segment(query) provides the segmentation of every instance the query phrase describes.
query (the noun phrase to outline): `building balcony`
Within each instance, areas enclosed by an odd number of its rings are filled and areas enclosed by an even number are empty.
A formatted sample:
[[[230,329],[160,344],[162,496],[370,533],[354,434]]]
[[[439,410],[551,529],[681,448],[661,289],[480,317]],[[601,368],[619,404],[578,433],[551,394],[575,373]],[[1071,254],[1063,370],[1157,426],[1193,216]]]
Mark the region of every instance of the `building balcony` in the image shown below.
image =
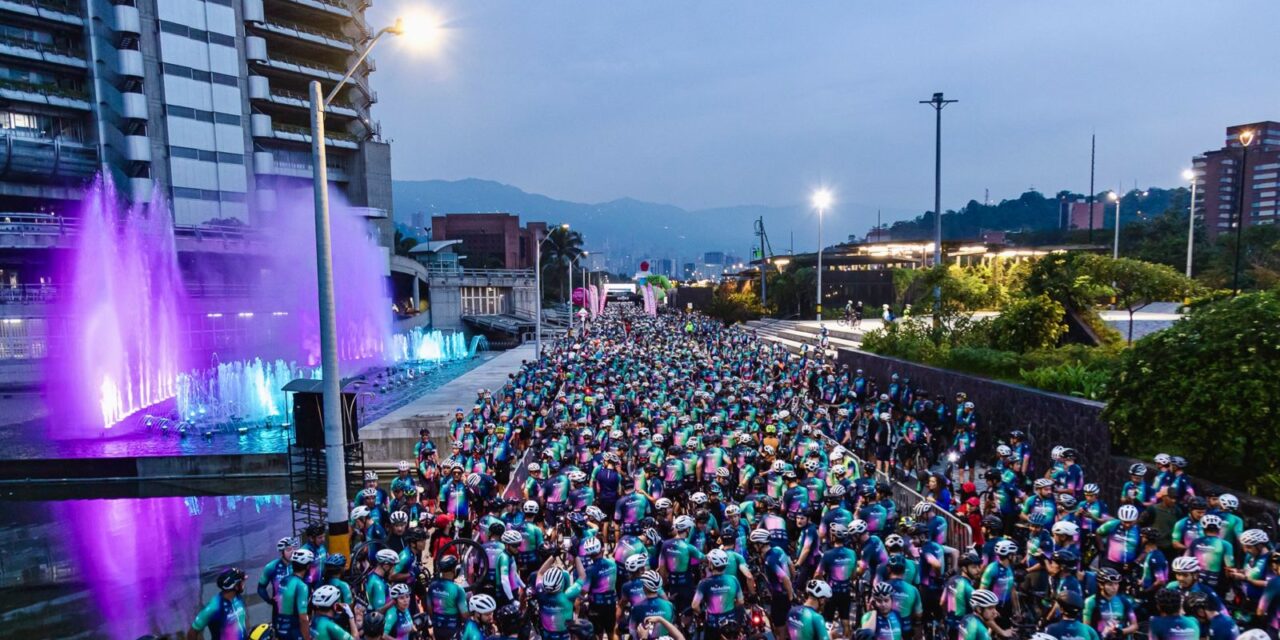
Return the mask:
[[[137,162],[151,162],[151,149],[150,140],[147,136],[141,135],[129,135],[124,137],[122,154],[126,160]]]
[[[283,124],[273,124],[274,134],[276,139],[307,143],[311,145],[312,139],[309,128],[300,126]],[[327,131],[325,137],[326,145],[340,148],[357,149],[359,145],[357,138],[344,132]]]
[[[118,33],[141,34],[141,23],[139,11],[136,6],[121,4],[115,4],[112,11],[115,23],[114,28]]]
[[[263,0],[244,0],[242,7],[242,17],[245,22],[256,23],[262,23],[265,19],[265,13]]]
[[[250,62],[260,62],[265,63],[269,60],[265,39],[259,36],[254,36],[250,35],[245,37],[245,53],[246,59]]]
[[[247,79],[247,89],[250,100],[266,100],[270,98],[270,83],[267,77],[259,75],[249,75]]]
[[[301,93],[285,90],[270,90],[266,100],[278,105],[298,108],[310,111],[310,97]],[[326,107],[326,113],[340,115],[352,118],[357,117],[357,110],[348,102],[339,102],[335,100]]]
[[[62,107],[87,111],[92,108],[87,91],[67,89],[54,85],[30,83],[26,82],[0,79],[0,98],[17,102],[31,103]]]
[[[81,178],[91,176],[98,168],[96,151],[93,146],[57,137],[48,136],[45,132],[21,129],[0,130],[0,176],[28,176],[34,180],[45,181],[51,179]]]
[[[0,0],[0,10],[75,26],[83,26],[84,22],[80,14],[80,3],[67,0]]]
[[[302,7],[317,12],[343,18],[350,18],[354,15],[345,4],[339,0],[278,0],[283,3],[291,6]]]
[[[254,170],[256,175],[270,175],[306,179],[312,179],[313,173],[310,152],[287,149],[282,149],[272,152],[254,152]],[[344,157],[336,156],[327,156],[327,174],[329,182],[348,182],[349,178]]]
[[[136,92],[125,92],[121,94],[121,116],[127,119],[143,120],[148,119],[149,115],[146,96],[144,94]]]
[[[4,36],[0,36],[0,55],[4,55],[29,60],[81,69],[85,69],[88,65],[84,52],[70,48],[57,47],[52,45]]]
[[[144,69],[142,53],[138,50],[126,49],[118,50],[119,60],[119,73],[124,76],[143,78],[145,74]]]
[[[340,33],[309,27],[301,24],[271,21],[264,21],[259,26],[264,30],[276,34],[315,45],[322,46],[348,53],[355,52],[355,44],[348,38]]]
[[[256,114],[251,114],[250,121],[250,129],[252,137],[263,138],[273,138],[274,134],[271,117],[265,114]]]
[[[343,70],[319,63],[285,56],[268,56],[265,51],[265,41],[263,47],[263,54],[261,59],[251,57],[250,60],[257,60],[270,69],[298,74],[311,79],[327,80],[337,82],[343,78]]]
[[[128,179],[128,190],[131,201],[136,202],[146,202],[150,200],[153,192],[154,184],[152,178],[138,177]]]

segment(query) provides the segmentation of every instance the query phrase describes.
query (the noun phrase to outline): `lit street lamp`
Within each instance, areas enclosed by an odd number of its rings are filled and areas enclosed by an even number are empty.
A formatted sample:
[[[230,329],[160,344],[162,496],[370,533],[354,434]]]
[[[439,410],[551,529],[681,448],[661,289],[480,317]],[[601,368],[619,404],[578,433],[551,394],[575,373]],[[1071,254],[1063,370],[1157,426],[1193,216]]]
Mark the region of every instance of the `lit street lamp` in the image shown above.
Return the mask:
[[[538,242],[535,252],[535,329],[536,355],[540,357],[542,353],[542,297],[541,264],[540,257],[542,245],[552,236],[549,232],[548,235]],[[566,234],[571,226],[566,223],[559,226]]]
[[[1189,225],[1187,251],[1186,266],[1185,274],[1188,279],[1192,277],[1194,237],[1194,226],[1197,186],[1198,184],[1195,173],[1192,169],[1186,169],[1182,174],[1182,178],[1191,182],[1191,192],[1189,210]]]
[[[318,81],[312,81],[309,86],[310,100],[311,128],[319,319],[323,400],[328,538],[328,549],[349,556],[345,455],[345,441],[342,414],[333,271],[325,140],[325,110],[383,36],[387,34],[402,35],[413,29],[398,18],[393,25],[382,29],[367,43],[341,79],[326,95]]]
[[[832,193],[827,188],[820,188],[812,195],[812,203],[818,213],[818,242],[816,287],[817,285],[816,310],[817,319],[820,323],[822,319],[822,265],[823,247],[822,230],[824,213],[831,206],[833,199]]]
[[[1121,196],[1117,192],[1113,191],[1109,193],[1109,199],[1115,203],[1115,225],[1113,251],[1113,259],[1118,258],[1120,233]]]
[[[1240,291],[1239,283],[1240,267],[1240,259],[1242,252],[1242,229],[1244,225],[1244,193],[1248,185],[1247,165],[1248,159],[1248,149],[1256,134],[1251,129],[1239,132],[1238,138],[1242,148],[1242,160],[1240,170],[1240,181],[1239,192],[1237,197],[1236,236],[1233,277],[1233,288],[1234,295],[1238,295]]]

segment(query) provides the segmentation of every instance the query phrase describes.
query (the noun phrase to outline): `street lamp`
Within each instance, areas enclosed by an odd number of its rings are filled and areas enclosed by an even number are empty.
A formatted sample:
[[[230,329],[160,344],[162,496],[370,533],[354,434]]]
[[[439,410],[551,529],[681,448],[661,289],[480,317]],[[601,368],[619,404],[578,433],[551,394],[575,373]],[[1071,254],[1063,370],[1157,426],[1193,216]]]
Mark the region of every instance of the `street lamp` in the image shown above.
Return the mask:
[[[816,293],[816,311],[817,319],[820,323],[822,319],[822,271],[823,241],[822,237],[823,217],[826,210],[831,206],[833,199],[831,191],[825,188],[820,188],[812,195],[812,203],[818,213],[818,239]]]
[[[551,233],[548,233],[546,237],[542,238],[538,243],[535,249],[535,286],[536,290],[535,299],[535,328],[536,354],[539,358],[542,353],[542,294],[541,271],[541,263],[540,258],[542,245],[551,238]],[[558,227],[567,234],[570,227],[568,222]]]
[[[1197,186],[1198,184],[1195,173],[1191,168],[1183,171],[1182,176],[1184,180],[1190,181],[1191,185],[1191,192],[1189,210],[1189,226],[1185,275],[1188,279],[1192,277],[1194,237],[1194,220]]]
[[[1242,160],[1240,170],[1240,185],[1237,200],[1237,221],[1233,279],[1233,291],[1235,296],[1239,294],[1240,259],[1242,252],[1242,229],[1244,225],[1244,193],[1248,185],[1247,180],[1247,173],[1248,149],[1255,136],[1254,130],[1244,130],[1237,135],[1242,148]]]
[[[573,271],[574,263],[580,258],[589,254],[589,251],[581,251],[578,256],[571,256],[568,262],[568,294],[567,301],[569,316],[569,329],[571,333],[574,325],[574,310],[572,301],[573,281]]]
[[[349,555],[345,458],[345,440],[343,428],[333,271],[325,140],[325,110],[383,36],[404,34],[409,30],[400,18],[395,23],[378,31],[367,43],[341,79],[327,94],[323,94],[319,80],[309,84],[310,104],[318,296],[324,422],[328,548],[335,552]]]
[[[1120,222],[1121,198],[1116,191],[1109,192],[1109,199],[1115,203],[1115,225],[1113,251],[1113,259],[1118,258],[1119,243],[1120,235]]]

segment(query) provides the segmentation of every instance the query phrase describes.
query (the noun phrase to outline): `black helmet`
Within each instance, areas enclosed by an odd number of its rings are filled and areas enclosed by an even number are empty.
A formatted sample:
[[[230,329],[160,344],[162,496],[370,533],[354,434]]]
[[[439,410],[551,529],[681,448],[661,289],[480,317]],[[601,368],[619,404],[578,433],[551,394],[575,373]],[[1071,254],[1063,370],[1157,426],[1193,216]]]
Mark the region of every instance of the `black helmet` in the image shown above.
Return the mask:
[[[1097,579],[1099,583],[1119,583],[1121,580],[1121,575],[1116,569],[1109,567],[1102,567],[1097,572]]]
[[[442,572],[456,571],[459,565],[459,560],[456,556],[448,555],[439,559],[435,564],[437,571]]]
[[[1207,500],[1200,496],[1195,496],[1188,501],[1188,510],[1206,510],[1208,506]]]
[[[1079,559],[1076,553],[1068,549],[1061,549],[1054,552],[1051,557],[1053,561],[1065,569],[1074,569]]]
[[[1153,527],[1144,527],[1140,529],[1140,533],[1141,537],[1151,540],[1155,540],[1161,536],[1160,531]]]
[[[364,615],[362,634],[369,637],[382,637],[385,626],[385,618],[383,614],[376,611],[372,611]]]
[[[594,626],[589,620],[575,619],[569,623],[567,630],[572,638],[579,640],[591,640],[595,637]]]
[[[1079,593],[1071,590],[1066,590],[1061,592],[1057,599],[1059,607],[1066,616],[1074,618],[1078,617],[1083,607],[1083,599]]]
[[[991,531],[997,533],[1002,532],[1003,526],[1003,521],[997,516],[989,515],[982,518],[982,526]]]
[[[236,587],[236,585],[245,580],[246,576],[245,572],[235,567],[227,569],[220,573],[217,579],[217,585],[219,589],[226,590],[230,590]]]
[[[304,535],[310,537],[324,535],[326,531],[325,525],[320,523],[313,523],[304,528]]]
[[[524,621],[519,606],[514,603],[510,603],[499,608],[495,613],[494,621],[500,633],[507,634],[514,634],[522,626]]]
[[[960,556],[958,563],[960,567],[973,566],[978,565],[978,566],[982,565],[982,560],[978,553],[971,551]]]

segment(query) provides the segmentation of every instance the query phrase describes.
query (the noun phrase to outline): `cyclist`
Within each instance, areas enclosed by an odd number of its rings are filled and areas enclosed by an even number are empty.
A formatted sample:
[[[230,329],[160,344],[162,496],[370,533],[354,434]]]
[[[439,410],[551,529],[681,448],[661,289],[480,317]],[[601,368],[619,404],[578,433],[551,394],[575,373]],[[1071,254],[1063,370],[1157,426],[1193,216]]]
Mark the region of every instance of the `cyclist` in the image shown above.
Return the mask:
[[[448,555],[439,559],[436,563],[436,577],[431,580],[427,587],[428,610],[434,638],[438,640],[452,640],[460,631],[469,614],[466,592],[456,582],[459,560],[456,556]],[[388,625],[395,617],[388,614]],[[391,592],[397,592],[394,585]]]
[[[1104,566],[1119,570],[1137,561],[1142,550],[1140,530],[1136,523],[1139,517],[1139,508],[1131,504],[1125,504],[1118,507],[1116,519],[1103,522],[1096,532],[1096,543],[1103,554],[1099,562]]]
[[[819,611],[823,609],[825,601],[833,595],[829,584],[821,580],[813,580],[808,583],[805,590],[806,596],[804,602],[793,607],[789,611],[786,618],[786,627],[789,640],[829,640],[829,635],[825,622]]]
[[[988,629],[995,632],[997,638],[1012,638],[1016,637],[1013,629],[1005,630],[998,624],[999,612],[999,601],[996,595],[987,589],[978,589],[973,592],[969,599],[969,607],[971,612],[959,620],[955,637],[959,640],[988,640],[992,637]]]
[[[637,581],[642,589],[641,601],[632,605],[628,621],[628,628],[632,637],[636,637],[639,626],[648,619],[655,617],[670,620],[675,619],[675,610],[673,604],[662,595],[663,586],[661,576],[656,570],[645,570]]]
[[[834,521],[830,527],[831,547],[823,552],[819,566],[815,574],[815,578],[828,581],[832,592],[822,613],[825,619],[839,622],[843,629],[843,636],[849,636],[850,628],[853,590],[859,562],[857,556],[846,544],[849,534],[846,525]]]
[[[212,640],[222,640],[234,638],[243,640],[248,630],[245,609],[242,596],[246,574],[238,568],[229,568],[220,573],[216,581],[219,593],[214,595],[196,617],[187,633],[187,640],[195,640],[201,637],[204,630],[208,629]]]
[[[497,608],[496,601],[490,596],[486,594],[477,594],[471,596],[468,601],[471,616],[465,623],[459,640],[484,640],[491,635],[489,631],[494,630],[495,614]]]
[[[1200,638],[1200,625],[1196,619],[1182,614],[1182,606],[1183,596],[1177,589],[1162,589],[1155,597],[1157,613],[1149,622],[1149,639],[1154,640],[1195,640]]]
[[[946,585],[941,595],[941,605],[945,613],[945,621],[949,637],[953,636],[960,626],[960,621],[970,613],[969,605],[976,581],[980,579],[983,569],[982,561],[976,552],[967,552],[958,559],[959,571],[947,581]]]
[[[393,605],[385,614],[384,631],[385,635],[396,640],[408,640],[420,632],[410,608],[411,592],[408,586],[400,582],[391,586],[389,593]],[[453,629],[437,629],[437,633],[442,633],[440,637],[453,638]]]
[[[356,628],[353,617],[348,607],[341,601],[342,595],[338,588],[330,585],[324,585],[317,588],[310,600],[312,607],[313,614],[310,624],[309,637],[313,640],[352,640],[356,633]],[[334,612],[341,609],[345,613],[346,621],[345,628],[336,621]]]
[[[1220,595],[1226,594],[1226,569],[1235,565],[1233,546],[1221,537],[1222,521],[1218,515],[1206,514],[1200,520],[1202,535],[1194,540],[1188,545],[1187,554],[1197,559],[1201,569],[1200,578],[1207,587],[1211,588]]]
[[[1006,620],[1012,619],[1020,609],[1017,590],[1015,588],[1015,572],[1013,566],[1018,550],[1017,544],[1009,540],[999,540],[994,545],[994,550],[996,561],[988,564],[982,575],[979,583],[982,590],[992,594],[998,599],[997,603],[1001,614]]]
[[[582,542],[580,554],[588,559],[583,562],[586,573],[589,611],[588,617],[597,633],[611,639],[616,638],[617,616],[617,565],[613,559],[603,554],[603,546],[598,536],[593,536]]]
[[[705,556],[711,573],[697,584],[691,607],[696,613],[705,613],[705,618],[708,640],[718,640],[724,628],[731,622],[742,624],[742,608],[745,603],[745,596],[741,585],[736,576],[725,573],[730,559],[726,551],[714,549]]]
[[[1186,615],[1193,617],[1199,622],[1202,637],[1212,640],[1236,640],[1240,633],[1239,627],[1227,613],[1215,608],[1204,593],[1193,592],[1186,595],[1183,604]]]
[[[1121,575],[1116,569],[1105,567],[1097,571],[1097,576],[1099,592],[1085,599],[1082,621],[1090,626],[1103,638],[1122,637],[1137,633],[1138,629],[1138,622],[1135,603],[1129,596],[1119,594]]]
[[[278,639],[283,640],[298,640],[310,636],[310,620],[308,612],[308,605],[310,601],[310,590],[305,578],[309,574],[314,557],[311,551],[300,548],[293,550],[290,560],[292,573],[281,580],[281,593],[279,610],[273,623]]]
[[[540,628],[542,640],[569,640],[569,624],[574,618],[574,602],[582,593],[586,574],[579,560],[575,559],[578,581],[571,580],[569,573],[554,564],[563,562],[562,554],[556,554],[548,558],[539,573],[539,586],[537,597],[540,614]]]
[[[689,607],[692,602],[696,585],[694,581],[694,571],[699,563],[704,557],[703,553],[687,541],[688,534],[693,528],[695,523],[693,518],[687,515],[676,517],[674,524],[674,537],[663,542],[659,555],[659,571],[664,576],[664,580],[671,590],[673,604],[678,611],[683,611]]]
[[[281,597],[281,583],[291,572],[290,562],[294,550],[300,546],[300,541],[294,537],[284,537],[279,540],[276,545],[279,556],[268,563],[264,568],[260,576],[257,587],[257,595],[265,602],[271,603],[273,611],[278,611]]]
[[[1072,591],[1065,591],[1058,595],[1056,604],[1057,610],[1061,612],[1062,619],[1048,626],[1045,630],[1048,635],[1057,638],[1067,638],[1085,640],[1100,640],[1099,633],[1079,620],[1083,606],[1083,602],[1079,593]]]
[[[384,614],[393,604],[389,594],[390,587],[388,581],[390,575],[400,558],[397,553],[389,549],[382,549],[375,555],[375,565],[373,571],[367,576],[365,586],[365,594],[370,609]]]

